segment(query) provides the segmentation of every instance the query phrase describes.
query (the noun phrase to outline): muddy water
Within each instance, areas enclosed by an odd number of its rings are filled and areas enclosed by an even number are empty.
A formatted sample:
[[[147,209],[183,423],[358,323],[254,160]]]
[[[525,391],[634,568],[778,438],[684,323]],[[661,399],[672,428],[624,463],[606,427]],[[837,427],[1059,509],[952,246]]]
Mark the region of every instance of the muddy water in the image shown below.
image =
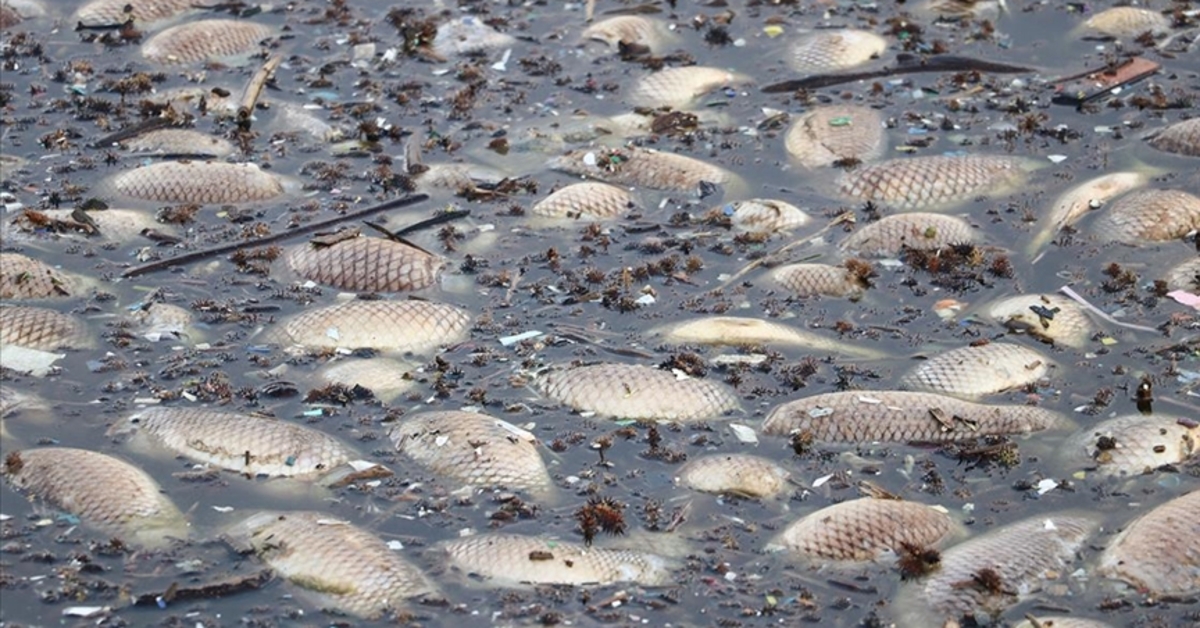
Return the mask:
[[[817,571],[762,552],[769,538],[805,513],[858,495],[853,485],[863,478],[912,500],[944,506],[974,535],[1037,514],[1084,508],[1106,515],[1105,529],[1054,588],[1005,613],[1000,622],[1063,611],[1124,625],[1181,625],[1198,620],[1194,602],[1145,605],[1143,595],[1088,577],[1099,546],[1134,515],[1200,485],[1195,466],[1131,479],[1100,479],[1063,466],[1055,449],[1065,433],[1017,438],[1021,459],[1015,467],[959,460],[952,451],[901,445],[823,447],[796,456],[784,438],[762,437],[757,448],[740,443],[723,422],[659,429],[667,455],[647,455],[646,428],[615,435],[601,462],[592,444],[619,429],[609,421],[572,414],[521,384],[540,367],[576,360],[660,364],[680,354],[642,334],[653,326],[706,313],[779,318],[893,354],[893,360],[855,362],[788,347],[756,367],[717,367],[712,357],[753,350],[694,349],[709,362],[706,376],[735,385],[745,411],[733,419],[755,427],[775,404],[842,388],[886,389],[912,364],[911,358],[1005,333],[969,315],[970,307],[1016,293],[1052,292],[1069,283],[1095,305],[1132,323],[1167,327],[1169,336],[1104,326],[1107,339],[1078,350],[1039,346],[1057,362],[1046,384],[988,401],[1038,402],[1086,424],[1098,418],[1077,410],[1110,392],[1099,417],[1134,411],[1133,392],[1144,374],[1154,379],[1157,411],[1198,417],[1189,388],[1198,366],[1193,313],[1147,289],[1162,269],[1198,254],[1190,240],[1137,248],[1096,244],[1090,215],[1034,265],[1019,253],[1057,194],[1108,169],[1148,166],[1163,170],[1151,185],[1200,193],[1199,161],[1152,151],[1139,135],[1188,114],[1200,85],[1198,53],[1144,53],[1167,68],[1161,76],[1083,112],[1052,104],[1046,78],[1100,65],[1115,45],[1063,36],[1084,19],[1062,2],[1014,2],[995,24],[938,25],[918,15],[926,48],[940,41],[953,53],[1038,67],[1032,76],[921,74],[786,95],[762,95],[757,87],[793,77],[784,60],[789,35],[815,25],[855,26],[888,35],[890,56],[915,39],[886,5],[733,3],[727,8],[683,1],[653,16],[675,24],[679,53],[755,78],[757,86],[703,97],[698,106],[721,121],[689,134],[643,138],[644,145],[706,159],[735,173],[742,181],[706,198],[642,190],[642,209],[622,222],[541,227],[520,214],[571,177],[542,167],[558,150],[523,151],[531,137],[580,127],[589,119],[622,113],[621,92],[648,70],[597,45],[576,46],[583,5],[468,3],[520,38],[502,67],[503,50],[447,62],[405,56],[354,63],[353,43],[375,42],[377,56],[401,44],[384,3],[279,5],[249,19],[286,29],[277,46],[286,59],[265,99],[301,104],[349,136],[375,139],[363,156],[337,156],[323,140],[274,126],[279,108],[259,110],[243,155],[305,185],[290,201],[235,209],[205,208],[179,229],[189,250],[330,217],[394,197],[405,142],[417,138],[428,162],[488,165],[536,182],[539,191],[473,201],[444,194],[386,218],[395,229],[451,205],[472,210],[451,238],[427,231],[413,236],[416,244],[451,257],[463,289],[420,293],[465,307],[479,318],[469,340],[422,364],[413,393],[390,403],[306,404],[319,360],[295,358],[255,342],[262,329],[299,309],[333,304],[336,290],[288,285],[238,268],[224,256],[130,280],[118,275],[139,260],[178,253],[143,239],[5,238],[4,246],[95,279],[89,293],[57,306],[83,315],[103,339],[100,350],[69,352],[48,379],[6,375],[2,385],[37,394],[48,406],[5,419],[4,452],[43,443],[124,455],[153,474],[193,523],[193,540],[164,554],[107,551],[104,539],[0,487],[5,554],[0,555],[0,619],[17,626],[93,620],[61,619],[67,607],[104,607],[108,623],[327,623],[349,620],[322,614],[284,581],[234,595],[129,608],[129,597],[255,574],[265,567],[215,541],[219,528],[257,509],[317,509],[403,543],[403,554],[436,574],[421,548],[469,529],[578,537],[572,512],[594,493],[624,502],[631,530],[657,535],[680,512],[687,518],[670,537],[650,537],[660,547],[684,544],[685,564],[674,587],[540,588],[501,593],[439,573],[445,604],[411,606],[406,615],[427,626],[547,623],[683,625],[889,625],[901,577],[885,565],[844,572]],[[787,300],[758,268],[723,287],[729,276],[846,212],[866,221],[868,211],[830,199],[830,170],[814,175],[788,162],[781,127],[762,123],[777,110],[796,116],[816,104],[844,101],[880,107],[891,123],[890,147],[912,145],[916,154],[1012,153],[1045,163],[1017,192],[958,208],[985,231],[989,261],[1011,250],[1012,277],[979,269],[957,278],[883,264],[874,286],[857,304],[835,299]],[[73,4],[54,3],[40,16],[5,31],[3,149],[3,188],[25,207],[75,206],[106,178],[146,158],[86,145],[139,119],[139,94],[119,95],[135,72],[152,72],[156,91],[196,84],[238,92],[259,64],[182,70],[154,67],[135,46],[88,41],[70,28]],[[105,428],[146,398],[183,394],[224,409],[267,412],[335,434],[396,474],[376,484],[334,491],[195,471],[187,461],[133,455],[104,439]],[[560,492],[531,511],[484,494],[468,494],[397,459],[386,437],[387,419],[403,411],[478,407],[537,433]],[[746,449],[785,464],[798,484],[785,499],[757,502],[687,494],[672,486],[679,458]],[[821,219],[793,234],[758,241],[679,216],[700,217],[723,202],[755,197],[784,199]],[[124,341],[115,322],[156,289],[204,319],[187,342]],[[838,263],[839,228],[775,260]],[[932,305],[949,297],[968,305],[958,319],[941,320]],[[232,136],[234,125],[210,115],[197,118],[198,130]],[[531,329],[546,335],[510,347],[497,339]],[[1040,495],[1035,486],[1046,477],[1070,483]],[[1104,273],[1113,262],[1136,277],[1125,282]],[[505,156],[488,147],[503,136],[513,149]],[[291,382],[299,396],[271,396]],[[598,13],[625,5],[600,1]]]

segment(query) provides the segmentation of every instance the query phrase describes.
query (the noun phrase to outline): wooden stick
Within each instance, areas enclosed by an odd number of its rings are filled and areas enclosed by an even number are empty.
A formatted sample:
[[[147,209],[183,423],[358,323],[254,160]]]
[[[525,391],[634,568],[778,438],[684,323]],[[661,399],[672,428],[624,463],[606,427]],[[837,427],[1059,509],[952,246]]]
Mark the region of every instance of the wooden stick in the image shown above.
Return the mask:
[[[265,85],[270,76],[282,62],[282,55],[277,54],[269,57],[248,83],[243,94],[240,106],[237,113],[238,125],[243,131],[249,130],[253,111]]]

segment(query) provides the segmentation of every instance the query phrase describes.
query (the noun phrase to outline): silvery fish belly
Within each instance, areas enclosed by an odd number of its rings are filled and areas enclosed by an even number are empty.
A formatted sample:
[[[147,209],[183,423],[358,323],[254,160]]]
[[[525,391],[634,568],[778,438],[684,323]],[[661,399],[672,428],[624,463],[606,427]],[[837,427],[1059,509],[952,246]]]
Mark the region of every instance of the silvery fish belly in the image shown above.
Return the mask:
[[[728,171],[691,157],[635,147],[624,147],[616,149],[598,148],[579,149],[553,159],[547,164],[551,169],[614,184],[661,190],[696,193],[703,183],[719,185],[729,183],[734,178]]]
[[[1151,146],[1161,151],[1200,158],[1200,117],[1190,119],[1173,124],[1154,133],[1149,140]]]
[[[287,265],[297,274],[306,279],[343,290],[359,292],[394,292],[420,290],[435,284],[445,263],[445,259],[408,245],[381,238],[367,237],[356,237],[325,246],[306,243],[289,248],[285,255]]]
[[[226,157],[236,151],[231,142],[223,138],[188,129],[177,129],[169,128],[150,131],[122,141],[119,143],[128,150],[135,153],[148,153],[169,156],[187,155],[206,156],[215,158]]]
[[[968,399],[975,399],[987,395],[1020,388],[1036,382],[1047,375],[1051,360],[1037,350],[1016,344],[1003,342],[992,342],[979,346],[969,346],[953,349],[933,356],[909,370],[899,381],[902,388],[932,392]]]
[[[852,443],[889,442],[947,442],[991,435],[1023,434],[1066,426],[1067,420],[1057,412],[1038,407],[1023,405],[986,405],[932,393],[895,391],[848,391],[815,395],[778,405],[764,420],[762,431],[766,434],[784,436],[797,432],[810,432],[816,441]]]
[[[740,403],[734,392],[722,384],[709,380],[678,376],[674,373],[647,366],[618,364],[598,364],[553,371],[541,376],[539,384],[543,393],[551,399],[582,412],[591,412],[620,419],[688,421],[702,421],[720,418],[725,413],[740,409]]]
[[[618,15],[594,23],[581,33],[581,39],[603,42],[615,49],[622,43],[645,46],[652,52],[659,51],[672,40],[670,32],[662,22],[639,15]]]
[[[509,587],[532,584],[589,585],[604,585],[627,582],[645,586],[667,586],[673,583],[670,562],[663,557],[641,551],[584,547],[580,544],[543,538],[508,534],[483,534],[464,537],[439,544],[432,553],[440,562],[445,561],[454,570],[482,578],[494,586]]]
[[[785,136],[786,151],[804,166],[812,169],[831,166],[840,161],[871,162],[881,157],[887,145],[882,116],[877,110],[867,107],[848,105],[835,105],[824,107],[818,107],[796,119]]]
[[[898,607],[904,620],[900,625],[917,626],[941,626],[944,620],[958,620],[971,614],[984,625],[999,618],[1005,610],[1039,592],[1048,580],[1067,578],[1079,549],[1098,527],[1098,517],[1085,513],[1062,513],[1030,518],[1011,524],[956,545],[942,554],[941,568],[925,579],[901,590]]]
[[[807,213],[792,204],[772,199],[750,199],[727,203],[719,209],[729,216],[731,224],[737,229],[744,231],[770,232],[787,231],[808,225],[813,220]]]
[[[1120,39],[1132,39],[1144,33],[1161,34],[1169,31],[1171,27],[1171,18],[1157,11],[1137,7],[1121,6],[1106,9],[1097,13],[1084,22],[1083,27],[1088,34]]]
[[[1131,414],[1108,419],[1086,427],[1070,437],[1063,446],[1067,463],[1074,468],[1094,468],[1103,475],[1139,475],[1152,472],[1162,467],[1181,463],[1200,452],[1200,426],[1193,420],[1158,414],[1152,415]]]
[[[1109,540],[1099,560],[1098,571],[1107,577],[1122,580],[1155,596],[1194,596],[1200,593],[1200,490],[1193,489],[1190,493],[1173,499],[1140,516],[1125,526],[1117,536]]]
[[[84,322],[76,316],[45,308],[22,306],[0,307],[0,345],[17,345],[33,349],[48,351],[59,349],[80,349],[94,346],[94,341]]]
[[[163,407],[149,409],[134,413],[111,427],[108,432],[109,437],[128,437],[144,440],[174,453],[206,464],[252,476],[287,477],[313,479],[354,458],[354,453],[336,439],[320,431],[280,420],[195,408],[175,408]]]
[[[155,163],[119,173],[102,185],[102,192],[148,201],[185,204],[232,204],[265,201],[280,197],[284,192],[284,185],[278,177],[262,170],[256,164],[197,161],[169,161]]]
[[[789,525],[771,542],[772,546],[782,547],[796,558],[813,563],[828,561],[874,561],[894,557],[904,551],[906,545],[921,549],[940,547],[958,528],[946,511],[919,503],[899,500],[864,497],[825,507],[809,514]]]
[[[1039,221],[1043,226],[1025,248],[1028,254],[1034,254],[1065,226],[1071,225],[1083,215],[1100,207],[1108,201],[1134,189],[1145,185],[1151,177],[1142,173],[1130,171],[1106,174],[1092,179],[1074,187],[1058,197],[1047,214]]]
[[[1163,278],[1170,290],[1188,290],[1194,293],[1200,292],[1200,258],[1196,258],[1184,262],[1169,269]]]
[[[17,253],[0,253],[0,299],[26,300],[47,299],[56,299],[80,296],[82,282],[73,275],[56,269],[45,263]]]
[[[1101,240],[1135,244],[1179,239],[1200,228],[1200,197],[1178,190],[1144,190],[1132,192],[1118,199],[1094,224],[1094,231]]]
[[[625,96],[626,103],[638,107],[668,107],[678,109],[686,108],[703,96],[720,88],[747,82],[745,78],[731,72],[719,68],[699,66],[686,66],[666,68],[643,76],[635,82]]]
[[[978,231],[968,221],[955,216],[918,212],[889,215],[859,227],[839,244],[842,250],[868,257],[897,257],[905,247],[921,250],[934,250],[961,244],[970,244],[979,241]]]
[[[637,205],[631,192],[619,187],[599,182],[583,182],[566,186],[552,193],[544,199],[533,205],[530,211],[531,215],[553,218],[580,219],[603,219],[614,218],[624,215]]]
[[[1025,179],[1027,170],[1032,169],[1032,162],[1024,158],[993,155],[964,155],[960,156],[925,156],[893,159],[857,168],[843,174],[839,180],[839,194],[848,201],[869,202],[899,210],[926,210],[945,209],[959,205],[980,196],[991,196],[1004,194],[1017,188]]]
[[[261,42],[273,35],[273,29],[264,25],[238,20],[212,19],[190,22],[169,28],[155,35],[143,44],[142,54],[146,59],[162,64],[194,64],[215,60],[224,60],[247,55],[258,50]]]
[[[454,411],[420,413],[404,418],[388,434],[398,451],[434,473],[475,487],[498,487],[544,493],[551,488],[552,482],[544,462],[536,447],[537,439],[530,432],[497,418],[478,413]]]
[[[1027,333],[1039,338],[1077,348],[1086,347],[1096,330],[1090,318],[1079,304],[1068,298],[1052,294],[1026,294],[1006,298],[993,302],[984,308],[983,313],[988,318],[1015,331]]]
[[[774,269],[769,273],[771,280],[786,290],[793,296],[801,297],[818,296],[846,297],[853,299],[860,297],[868,286],[864,279],[844,266],[802,263],[781,266]]]
[[[69,26],[80,24],[88,27],[121,25],[132,19],[136,27],[143,28],[153,27],[156,23],[199,10],[194,0],[93,0],[82,5],[73,15]]]
[[[748,454],[711,454],[690,461],[681,468],[675,478],[676,483],[692,490],[718,494],[729,494],[757,498],[767,498],[776,496],[787,488],[788,471],[769,459]]]
[[[810,74],[817,74],[852,68],[861,65],[882,54],[887,46],[887,40],[871,32],[853,29],[840,29],[836,30],[821,30],[800,34],[790,47],[786,59],[790,67],[795,71]]]
[[[268,341],[288,345],[297,345],[307,350],[342,348],[369,348],[389,352],[426,354],[436,351],[439,347],[459,342],[467,338],[471,317],[466,311],[451,305],[417,300],[395,301],[376,301],[354,300],[334,305],[308,310],[277,324],[268,333]]]
[[[267,512],[255,514],[229,527],[225,535],[236,548],[252,550],[278,574],[304,590],[320,605],[363,617],[375,618],[388,611],[404,608],[407,599],[437,594],[437,589],[420,570],[378,537],[352,524],[318,512],[304,511]]]
[[[874,359],[886,356],[883,352],[841,341],[779,323],[760,319],[722,316],[711,316],[678,323],[672,323],[653,329],[650,334],[660,336],[665,343],[677,345],[697,344],[702,345],[759,346],[795,346],[838,354]]]
[[[413,378],[405,375],[416,370],[416,366],[388,358],[375,358],[359,359],[351,358],[330,363],[316,374],[316,378],[324,385],[338,384],[351,388],[357,385],[369,389],[378,400],[388,402],[417,384]]]
[[[188,525],[182,514],[164,494],[160,486],[145,472],[121,460],[101,453],[71,448],[47,447],[11,452],[5,457],[4,474],[14,487],[59,509],[79,517],[82,522],[105,534],[118,536],[127,542],[150,547],[163,547],[172,539],[187,539]]]

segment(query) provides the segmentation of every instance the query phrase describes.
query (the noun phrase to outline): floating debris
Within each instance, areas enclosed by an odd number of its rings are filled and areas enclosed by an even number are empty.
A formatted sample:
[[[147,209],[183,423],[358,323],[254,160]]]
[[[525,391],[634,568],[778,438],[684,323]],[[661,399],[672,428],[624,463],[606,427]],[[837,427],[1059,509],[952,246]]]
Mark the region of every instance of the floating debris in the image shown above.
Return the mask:
[[[155,35],[143,44],[142,56],[151,61],[163,64],[193,64],[217,60],[228,62],[238,57],[248,56],[260,48],[260,43],[274,34],[274,30],[268,26],[239,20],[213,19],[190,22],[169,28]]]
[[[789,525],[771,541],[770,546],[782,547],[797,559],[812,562],[835,561],[892,561],[910,546],[926,549],[938,548],[954,534],[959,531],[959,527],[944,510],[920,503],[891,499],[864,497],[822,508],[805,516]]]
[[[748,454],[713,454],[690,461],[680,469],[675,478],[676,483],[695,491],[719,494],[728,494],[752,498],[768,498],[775,497],[787,488],[789,472],[773,461],[762,457]]]
[[[839,178],[839,193],[848,200],[874,203],[899,210],[924,210],[949,209],[981,196],[1000,196],[1014,190],[1025,180],[1027,172],[1035,167],[1035,162],[1025,158],[996,155],[964,155],[960,156],[926,156],[892,159],[846,172]]]
[[[691,422],[717,419],[740,408],[740,404],[733,391],[716,382],[684,376],[647,366],[619,364],[597,364],[551,371],[540,378],[539,387],[547,397],[581,412],[592,412],[617,419],[656,420]]]
[[[1067,616],[1050,616],[1040,615],[1036,617],[1027,616],[1029,618],[1017,624],[1014,628],[1114,628],[1112,625],[1098,620]]]
[[[1106,241],[1116,241],[1128,244],[1138,244],[1179,239],[1200,228],[1200,197],[1178,190],[1143,190],[1129,193],[1119,199],[1095,221],[1094,230],[1098,237]]]
[[[517,40],[510,35],[498,31],[484,23],[476,16],[464,16],[451,19],[439,25],[432,43],[432,50],[443,59],[480,52],[488,52],[514,45]]]
[[[1136,518],[1111,540],[1099,560],[1098,571],[1108,577],[1123,580],[1154,596],[1194,596],[1200,593],[1200,489],[1171,500]]]
[[[782,201],[769,199],[750,199],[728,203],[714,210],[728,216],[733,227],[742,231],[767,232],[790,231],[810,224],[812,219],[807,213],[791,204]]]
[[[271,200],[284,194],[284,185],[277,176],[261,170],[257,164],[190,161],[170,161],[150,164],[117,174],[102,185],[101,194],[107,192],[148,201],[183,204],[235,204]]]
[[[967,221],[958,217],[949,215],[917,212],[908,212],[889,216],[867,224],[850,235],[840,245],[840,249],[868,257],[897,257],[905,247],[917,250],[935,250],[963,244],[970,244],[979,241],[978,231]]]
[[[343,348],[351,349],[366,348],[387,352],[426,354],[466,338],[471,320],[470,313],[451,305],[417,300],[395,301],[375,301],[353,300],[344,303],[308,310],[275,325],[267,334],[267,342],[275,342],[286,345],[297,345],[307,350]]]
[[[47,351],[62,349],[81,349],[93,347],[95,342],[85,323],[77,317],[46,308],[23,306],[8,306],[0,308],[0,345],[18,345],[32,349]]]
[[[444,562],[457,571],[480,578],[492,586],[511,587],[534,584],[583,585],[605,585],[626,582],[648,587],[668,586],[675,583],[669,561],[661,556],[634,550],[590,548],[578,544],[550,539],[509,534],[487,534],[469,536],[440,544],[432,553],[439,564]]]
[[[899,381],[901,388],[939,393],[966,399],[975,399],[992,394],[1020,388],[1035,383],[1047,375],[1051,360],[1037,350],[1008,342],[990,342],[982,345],[961,347],[934,355],[908,371]]]
[[[1181,463],[1200,452],[1200,427],[1195,422],[1161,414],[1150,415],[1133,414],[1115,417],[1087,427],[1068,438],[1062,448],[1065,453],[1065,462],[1075,468],[1094,468],[1103,475],[1140,475]]]
[[[887,141],[882,115],[876,110],[868,107],[849,105],[834,105],[814,109],[795,120],[785,136],[786,151],[804,166],[813,169],[831,166],[841,163],[868,163],[879,159],[886,149]]]

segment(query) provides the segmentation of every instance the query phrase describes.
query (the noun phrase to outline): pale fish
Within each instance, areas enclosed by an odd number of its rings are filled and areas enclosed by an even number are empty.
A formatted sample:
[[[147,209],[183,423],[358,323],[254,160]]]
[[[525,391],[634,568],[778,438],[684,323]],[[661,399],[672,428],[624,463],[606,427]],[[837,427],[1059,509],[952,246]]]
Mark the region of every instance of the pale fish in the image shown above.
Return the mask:
[[[431,553],[437,561],[461,573],[482,578],[489,584],[500,587],[515,587],[534,584],[585,585],[606,585],[626,582],[649,587],[668,586],[674,583],[671,561],[659,555],[636,550],[591,548],[575,543],[544,538],[509,534],[483,534],[464,537],[439,544]]]
[[[788,153],[805,167],[812,169],[830,166],[840,161],[853,160],[860,162],[871,162],[881,157],[887,145],[883,119],[878,110],[868,107],[853,105],[833,105],[815,108],[794,120],[785,137],[785,146]]]
[[[233,163],[198,161],[169,161],[150,164],[116,174],[100,186],[100,195],[111,194],[154,202],[186,204],[236,204],[271,200],[283,195],[285,191],[284,180],[252,163]]]
[[[1134,476],[1153,472],[1161,467],[1180,464],[1200,452],[1200,426],[1193,420],[1158,414],[1152,415],[1128,414],[1105,420],[1082,429],[1067,439],[1062,448],[1066,462],[1074,468],[1094,468],[1102,475]]]
[[[754,498],[768,498],[777,496],[788,487],[789,472],[772,460],[755,455],[738,453],[729,454],[715,453],[691,460],[682,467],[675,476],[676,483],[692,490],[709,493],[735,495]]]
[[[353,300],[334,305],[307,310],[277,324],[266,333],[268,341],[290,346],[298,346],[308,351],[339,348],[370,348],[385,352],[425,354],[435,352],[439,347],[460,342],[467,337],[471,320],[470,313],[451,305],[420,300],[388,301]]]
[[[1078,348],[1086,347],[1097,330],[1087,312],[1074,300],[1054,294],[1035,294],[1013,296],[995,301],[982,308],[981,313],[988,319],[1005,326],[1014,332],[1023,333],[1057,344]]]
[[[970,222],[956,216],[918,212],[906,212],[887,216],[858,228],[839,245],[842,250],[869,257],[891,257],[899,255],[905,247],[921,250],[934,250],[962,244],[971,244],[980,240],[979,232]]]
[[[167,65],[188,65],[211,61],[230,62],[240,57],[247,57],[261,48],[261,42],[274,34],[274,29],[268,26],[243,20],[209,19],[190,22],[166,29],[147,40],[142,47],[142,56],[148,60]]]
[[[838,182],[838,193],[848,201],[869,202],[899,210],[943,210],[964,204],[980,196],[996,197],[1014,191],[1024,182],[1029,171],[1038,167],[1038,163],[1027,158],[1001,155],[960,155],[948,156],[936,155],[891,159],[851,170],[841,175]]]
[[[909,546],[919,549],[937,548],[961,530],[945,510],[916,502],[868,497],[863,497],[821,508],[790,524],[771,541],[770,546],[782,548],[795,558],[811,563],[834,562],[892,561]]]
[[[626,102],[635,107],[668,107],[676,109],[683,109],[689,107],[702,97],[720,88],[744,84],[749,82],[748,78],[733,72],[719,68],[702,66],[685,66],[668,68],[642,76],[634,82],[625,96]]]
[[[870,32],[856,29],[833,29],[812,31],[799,34],[789,48],[785,58],[789,66],[795,71],[808,74],[822,74],[852,68],[879,57],[887,48],[887,40],[880,36]]]
[[[1098,571],[1103,575],[1127,582],[1155,596],[1175,596],[1186,597],[1200,594],[1200,490],[1194,489],[1190,493],[1173,499],[1134,519],[1114,538],[1108,541],[1106,550],[1099,556]]]
[[[1120,198],[1094,222],[1093,230],[1102,241],[1116,241],[1132,245],[1179,239],[1200,228],[1200,197],[1180,190],[1143,190],[1132,192]]]
[[[1040,220],[1042,227],[1028,243],[1025,250],[1030,257],[1037,255],[1045,244],[1063,228],[1072,225],[1081,217],[1090,211],[1097,209],[1109,201],[1125,193],[1145,185],[1151,177],[1146,173],[1134,171],[1126,171],[1101,175],[1076,186],[1065,192],[1056,199],[1050,209]]]
[[[676,345],[689,344],[747,346],[793,346],[819,351],[868,359],[876,359],[887,356],[885,352],[836,339],[776,322],[753,318],[722,316],[710,316],[677,323],[671,323],[654,329],[650,333],[659,337],[665,342]]]
[[[899,380],[900,388],[939,393],[967,399],[976,399],[991,394],[1017,389],[1037,382],[1046,376],[1053,362],[1038,350],[1018,344],[1003,342],[990,342],[979,346],[968,346],[952,349],[930,357],[906,372]]]

